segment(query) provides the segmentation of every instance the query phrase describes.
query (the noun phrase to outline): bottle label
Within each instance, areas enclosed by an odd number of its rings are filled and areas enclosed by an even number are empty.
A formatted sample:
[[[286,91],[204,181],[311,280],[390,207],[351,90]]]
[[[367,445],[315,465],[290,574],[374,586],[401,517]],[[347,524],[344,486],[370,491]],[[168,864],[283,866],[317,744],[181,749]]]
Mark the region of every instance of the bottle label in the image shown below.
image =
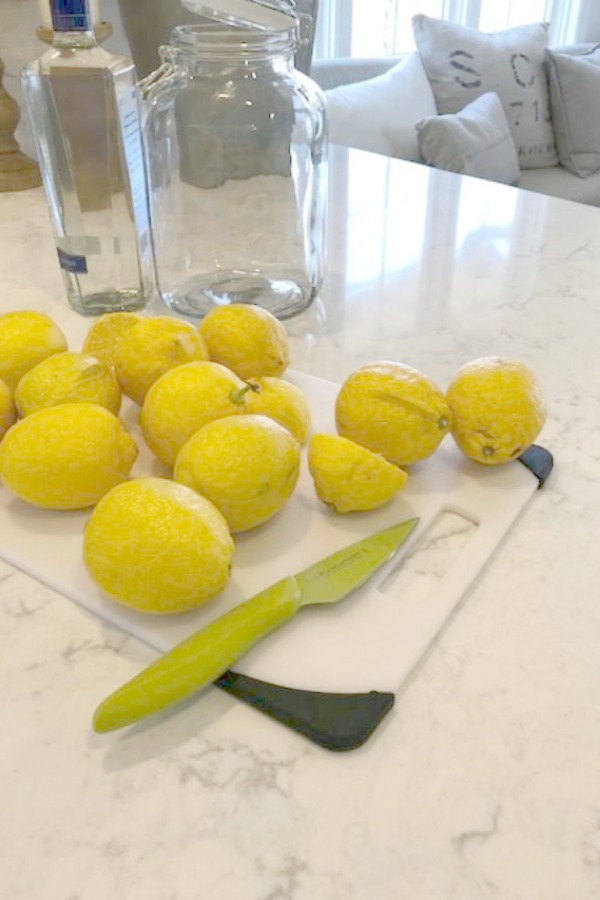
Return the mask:
[[[118,98],[119,114],[124,152],[130,184],[131,197],[134,217],[139,236],[143,234],[149,226],[148,202],[139,114],[136,87],[132,87],[121,92]]]
[[[93,30],[93,25],[88,6],[88,0],[50,0],[53,25],[54,31],[88,31]]]
[[[58,257],[61,268],[75,274],[87,274],[87,261],[85,256],[68,253],[58,248],[57,249]]]

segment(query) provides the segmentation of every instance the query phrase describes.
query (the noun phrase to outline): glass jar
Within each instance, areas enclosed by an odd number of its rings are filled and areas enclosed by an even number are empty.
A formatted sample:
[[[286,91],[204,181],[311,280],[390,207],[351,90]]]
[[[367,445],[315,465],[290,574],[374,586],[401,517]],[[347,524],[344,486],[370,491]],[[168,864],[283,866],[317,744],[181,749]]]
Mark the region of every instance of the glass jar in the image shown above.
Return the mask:
[[[215,305],[243,302],[257,304],[283,319],[304,310],[315,298],[323,278],[325,240],[327,155],[324,95],[315,83],[293,68],[296,27],[276,31],[237,27],[212,21],[206,24],[177,26],[173,31],[170,45],[159,48],[163,65],[140,84],[145,107],[143,131],[149,182],[152,228],[159,290],[165,303],[176,313],[201,317]]]

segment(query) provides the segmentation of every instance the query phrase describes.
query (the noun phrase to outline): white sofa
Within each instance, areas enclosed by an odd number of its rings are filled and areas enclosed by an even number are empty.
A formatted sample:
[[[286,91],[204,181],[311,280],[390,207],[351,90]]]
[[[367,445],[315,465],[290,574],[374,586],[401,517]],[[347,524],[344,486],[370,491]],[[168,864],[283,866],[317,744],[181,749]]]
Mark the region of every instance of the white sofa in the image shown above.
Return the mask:
[[[404,57],[318,60],[313,63],[311,76],[325,91],[328,101],[330,138],[331,142],[431,164],[421,153],[417,123],[438,114],[436,102],[429,89],[420,54],[416,52]],[[516,178],[499,176],[494,180],[502,180],[526,189],[600,207],[600,72],[600,50],[598,45],[583,44],[569,47],[557,48],[551,55],[559,60],[575,58],[577,67],[582,68],[581,60],[594,62],[593,68],[583,65],[584,75],[591,77],[590,98],[581,98],[578,111],[580,131],[583,117],[592,123],[592,136],[586,133],[580,142],[596,144],[592,149],[591,162],[583,172],[569,157],[563,166],[564,153],[555,164],[532,168],[517,166]],[[553,127],[556,132],[558,86],[554,84],[552,112]],[[473,174],[480,174],[452,163],[440,167]],[[572,91],[579,81],[567,82],[567,88]],[[565,113],[560,127],[565,130]],[[575,79],[580,77],[578,68]]]

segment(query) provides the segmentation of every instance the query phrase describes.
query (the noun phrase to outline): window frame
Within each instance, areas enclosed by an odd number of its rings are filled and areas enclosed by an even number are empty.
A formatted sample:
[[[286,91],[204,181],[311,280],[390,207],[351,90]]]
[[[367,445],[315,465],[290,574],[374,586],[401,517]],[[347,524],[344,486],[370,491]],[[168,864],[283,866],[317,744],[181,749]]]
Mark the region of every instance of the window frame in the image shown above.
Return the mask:
[[[372,0],[321,0],[314,45],[314,59],[322,59],[352,56],[352,23],[357,3]],[[600,27],[600,9],[595,13],[593,9],[594,0],[545,0],[543,20],[550,22],[549,43],[555,46],[591,40],[589,31]],[[443,0],[441,18],[457,24],[477,28],[480,20],[482,0]],[[402,0],[388,0],[393,14],[397,14],[402,6]],[[496,4],[502,0],[493,0]]]

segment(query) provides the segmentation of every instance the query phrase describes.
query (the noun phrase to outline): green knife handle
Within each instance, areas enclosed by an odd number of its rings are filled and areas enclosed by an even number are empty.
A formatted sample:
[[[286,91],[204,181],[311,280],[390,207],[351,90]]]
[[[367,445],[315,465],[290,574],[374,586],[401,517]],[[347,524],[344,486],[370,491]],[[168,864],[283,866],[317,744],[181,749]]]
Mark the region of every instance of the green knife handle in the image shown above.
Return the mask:
[[[300,607],[302,595],[296,579],[292,576],[284,579],[236,607],[172,649],[104,700],[94,713],[93,726],[96,732],[106,732],[126,726],[182,700],[218,678],[236,660],[243,655],[257,642],[291,618]]]

